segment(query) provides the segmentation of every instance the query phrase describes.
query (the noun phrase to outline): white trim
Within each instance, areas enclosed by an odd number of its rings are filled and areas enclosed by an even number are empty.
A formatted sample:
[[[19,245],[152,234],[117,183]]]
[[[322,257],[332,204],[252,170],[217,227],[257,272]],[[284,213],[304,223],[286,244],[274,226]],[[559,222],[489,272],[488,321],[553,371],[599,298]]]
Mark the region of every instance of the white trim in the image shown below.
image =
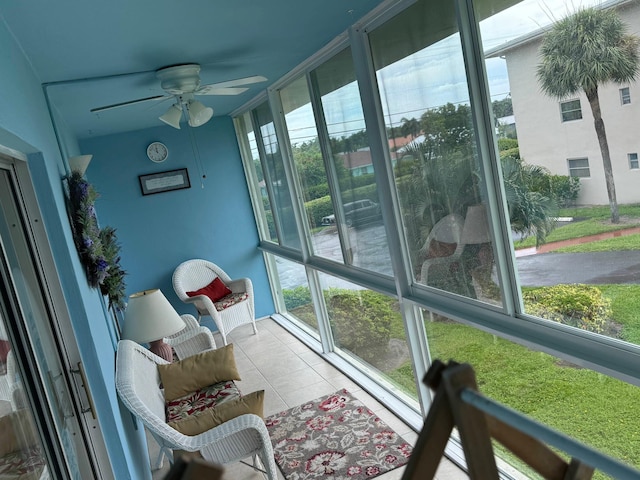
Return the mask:
[[[12,158],[12,159],[21,160],[19,161],[27,162],[27,157],[24,153],[5,146],[1,144],[0,145],[0,155],[5,155]]]

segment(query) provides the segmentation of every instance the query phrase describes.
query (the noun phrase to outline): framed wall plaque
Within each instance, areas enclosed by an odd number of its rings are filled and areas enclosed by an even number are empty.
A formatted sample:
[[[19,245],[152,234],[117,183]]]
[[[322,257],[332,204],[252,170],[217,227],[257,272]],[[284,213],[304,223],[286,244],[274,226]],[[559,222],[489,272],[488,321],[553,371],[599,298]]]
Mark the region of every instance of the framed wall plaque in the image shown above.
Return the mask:
[[[139,178],[142,194],[147,195],[176,190],[190,188],[190,183],[187,168],[143,175],[139,175]]]

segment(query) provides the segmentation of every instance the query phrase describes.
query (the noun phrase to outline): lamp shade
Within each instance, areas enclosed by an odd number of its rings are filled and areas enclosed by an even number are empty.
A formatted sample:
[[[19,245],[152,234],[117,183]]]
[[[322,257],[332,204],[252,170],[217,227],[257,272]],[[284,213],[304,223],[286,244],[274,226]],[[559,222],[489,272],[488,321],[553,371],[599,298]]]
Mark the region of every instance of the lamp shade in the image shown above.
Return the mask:
[[[461,242],[464,244],[478,244],[491,242],[491,237],[489,229],[485,206],[483,205],[473,205],[468,207],[461,238]]]
[[[163,115],[159,117],[161,121],[173,127],[173,128],[180,129],[180,120],[182,116],[182,110],[179,105],[173,104]]]
[[[123,332],[122,337],[141,343],[149,343],[174,334],[186,327],[184,322],[163,294],[159,289],[153,289],[131,294],[125,312]]]
[[[69,165],[72,172],[77,172],[81,175],[84,175],[89,164],[92,158],[92,155],[81,155],[79,156],[70,157],[68,160]]]
[[[202,104],[200,101],[191,100],[186,104],[189,118],[188,122],[191,127],[197,127],[203,125],[211,119],[213,115],[213,109]]]

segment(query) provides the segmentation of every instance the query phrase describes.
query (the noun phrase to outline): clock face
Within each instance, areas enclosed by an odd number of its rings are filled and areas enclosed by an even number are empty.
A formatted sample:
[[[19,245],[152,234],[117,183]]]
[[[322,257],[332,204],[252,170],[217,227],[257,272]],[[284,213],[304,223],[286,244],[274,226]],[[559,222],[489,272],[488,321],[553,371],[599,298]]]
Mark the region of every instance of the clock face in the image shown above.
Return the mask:
[[[148,146],[147,151],[148,158],[152,161],[158,163],[162,162],[166,160],[168,156],[168,149],[163,143],[159,142],[153,142]]]

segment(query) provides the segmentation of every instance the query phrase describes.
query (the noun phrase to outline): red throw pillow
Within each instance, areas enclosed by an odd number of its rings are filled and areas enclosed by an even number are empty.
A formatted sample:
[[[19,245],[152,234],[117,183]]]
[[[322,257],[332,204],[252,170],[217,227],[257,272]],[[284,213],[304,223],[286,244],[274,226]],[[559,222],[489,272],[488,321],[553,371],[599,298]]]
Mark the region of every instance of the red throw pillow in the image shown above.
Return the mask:
[[[217,276],[210,284],[196,291],[192,291],[186,292],[189,297],[200,295],[205,295],[209,297],[214,303],[233,292],[220,280]]]

